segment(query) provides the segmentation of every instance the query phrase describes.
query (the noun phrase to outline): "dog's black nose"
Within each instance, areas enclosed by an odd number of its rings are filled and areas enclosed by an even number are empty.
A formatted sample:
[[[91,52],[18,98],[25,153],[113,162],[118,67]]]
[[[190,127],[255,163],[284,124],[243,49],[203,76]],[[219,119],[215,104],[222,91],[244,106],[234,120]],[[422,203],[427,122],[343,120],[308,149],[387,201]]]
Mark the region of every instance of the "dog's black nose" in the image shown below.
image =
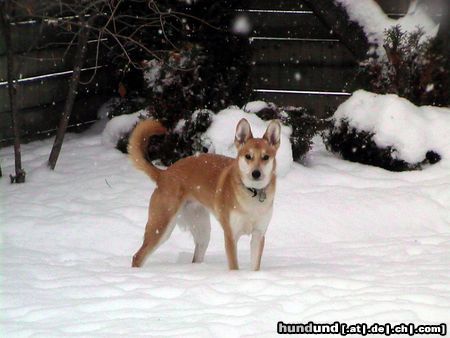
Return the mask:
[[[254,170],[252,173],[252,177],[255,179],[257,179],[261,176],[261,172],[258,170]]]

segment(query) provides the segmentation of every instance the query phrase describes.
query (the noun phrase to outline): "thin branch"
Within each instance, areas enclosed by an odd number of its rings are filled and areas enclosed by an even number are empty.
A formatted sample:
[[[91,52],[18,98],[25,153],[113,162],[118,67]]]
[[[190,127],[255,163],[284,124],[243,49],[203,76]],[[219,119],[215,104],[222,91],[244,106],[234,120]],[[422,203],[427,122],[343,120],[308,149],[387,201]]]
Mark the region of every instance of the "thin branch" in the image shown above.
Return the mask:
[[[12,4],[8,0],[0,4],[0,25],[3,35],[6,47],[7,67],[7,71],[8,93],[14,139],[15,169],[15,176],[11,176],[11,183],[24,183],[26,174],[22,167],[21,156],[21,146],[19,118],[17,103],[17,89],[15,85],[16,81],[15,80],[14,69],[15,67],[12,41],[11,37],[10,14],[11,7],[8,7]]]
[[[82,65],[83,65],[86,53],[89,34],[89,25],[85,23],[80,30],[80,32],[77,43],[77,50],[74,63],[73,71],[68,91],[68,96],[66,100],[62,116],[58,128],[54,143],[49,157],[48,164],[51,169],[54,170],[61,150],[64,138],[72,111],[79,83]]]

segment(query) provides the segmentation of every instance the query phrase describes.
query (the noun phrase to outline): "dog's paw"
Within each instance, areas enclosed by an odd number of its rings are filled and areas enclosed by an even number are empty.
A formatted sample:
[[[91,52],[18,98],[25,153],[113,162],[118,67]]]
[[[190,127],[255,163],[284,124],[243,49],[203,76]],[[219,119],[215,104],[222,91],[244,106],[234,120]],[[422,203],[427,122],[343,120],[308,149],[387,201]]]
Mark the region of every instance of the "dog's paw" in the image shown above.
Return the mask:
[[[140,258],[139,260],[137,256],[138,255],[134,255],[132,261],[132,267],[137,268],[141,266]]]

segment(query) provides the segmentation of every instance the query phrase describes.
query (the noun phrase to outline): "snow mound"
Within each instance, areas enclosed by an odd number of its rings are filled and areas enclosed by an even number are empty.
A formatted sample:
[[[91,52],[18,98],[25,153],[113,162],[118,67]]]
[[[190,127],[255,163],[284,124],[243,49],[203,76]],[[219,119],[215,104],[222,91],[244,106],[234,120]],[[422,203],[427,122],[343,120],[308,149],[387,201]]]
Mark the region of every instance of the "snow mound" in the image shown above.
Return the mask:
[[[247,113],[236,107],[230,107],[213,116],[213,121],[210,127],[202,137],[205,144],[211,144],[211,151],[223,155],[235,158],[237,154],[234,143],[234,139],[236,126],[241,118],[246,118],[251,125],[254,137],[262,137],[270,121],[264,121],[254,114]],[[134,125],[139,122],[139,117],[146,114],[147,110],[140,110],[132,114],[117,116],[110,120],[106,125],[102,135],[102,144],[115,148],[119,140],[133,129]],[[280,177],[286,175],[292,164],[293,160],[291,144],[289,138],[292,131],[290,127],[282,126],[281,144],[277,154],[277,173]],[[174,130],[180,131],[186,121],[181,119]],[[251,107],[255,109],[261,106],[260,101],[251,102]],[[194,116],[202,111],[201,110],[194,112]]]
[[[256,113],[266,108],[269,108],[269,104],[267,102],[259,100],[255,101],[252,101],[245,104],[242,108],[245,112],[252,113]]]
[[[118,116],[111,119],[106,125],[104,130],[102,134],[102,140],[103,144],[111,146],[116,147],[118,140],[125,135],[131,131],[135,124],[139,123],[139,116],[146,113],[146,110],[140,110],[132,114]]]
[[[97,116],[98,119],[101,120],[107,119],[109,115],[112,111],[115,104],[119,102],[119,99],[117,98],[112,98],[102,104],[102,106],[98,109]]]
[[[431,38],[437,35],[439,27],[430,17],[426,12],[423,7],[414,2],[411,3],[407,13],[404,17],[397,19],[392,19],[387,16],[379,5],[374,0],[334,0],[345,8],[350,20],[354,21],[361,25],[370,43],[376,44],[380,47],[377,51],[379,55],[384,55],[384,50],[382,47],[384,39],[384,31],[389,29],[399,24],[403,31],[411,32],[420,27],[424,30],[424,38]]]
[[[236,157],[237,153],[234,142],[236,126],[241,118],[245,118],[249,121],[252,131],[254,137],[262,137],[269,123],[261,119],[256,115],[247,113],[237,108],[228,108],[221,111],[213,117],[213,122],[204,135],[212,142],[212,148],[215,153],[231,157]],[[277,164],[277,176],[285,176],[291,168],[293,162],[292,149],[289,137],[292,131],[289,127],[282,126],[281,144],[276,156]]]
[[[410,163],[418,163],[424,159],[427,152],[431,150],[440,154],[443,159],[450,159],[450,109],[427,106],[417,107],[409,101],[394,94],[382,95],[372,93],[361,90],[357,90],[348,100],[341,104],[333,116],[337,128],[344,121],[348,121],[350,126],[360,131],[365,131],[374,134],[373,141],[381,148],[392,147],[396,149],[398,158]]]

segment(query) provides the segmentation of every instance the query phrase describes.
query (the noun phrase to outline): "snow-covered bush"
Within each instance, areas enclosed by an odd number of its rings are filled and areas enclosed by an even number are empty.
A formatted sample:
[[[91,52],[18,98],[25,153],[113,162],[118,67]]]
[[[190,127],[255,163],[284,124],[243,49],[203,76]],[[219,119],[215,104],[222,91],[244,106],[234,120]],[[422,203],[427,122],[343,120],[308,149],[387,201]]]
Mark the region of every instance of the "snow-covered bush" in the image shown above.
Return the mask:
[[[106,117],[110,119],[116,116],[127,114],[138,111],[143,109],[147,106],[144,99],[134,94],[130,94],[127,98],[114,97],[112,102],[108,110],[107,115],[102,117]]]
[[[209,126],[211,114],[227,107],[232,104],[244,104],[252,92],[249,85],[250,53],[249,41],[244,32],[234,34],[231,25],[236,13],[229,10],[230,2],[216,2],[213,7],[208,0],[199,0],[188,3],[175,0],[159,4],[161,11],[177,13],[188,13],[188,15],[179,14],[165,18],[164,32],[156,30],[149,24],[148,34],[139,37],[142,44],[155,52],[152,58],[136,49],[131,57],[138,68],[129,67],[129,63],[117,67],[116,72],[120,75],[119,92],[121,99],[116,102],[109,117],[132,113],[143,108],[146,112],[144,118],[158,119],[169,131],[166,135],[152,138],[150,145],[151,149],[149,153],[160,159],[163,164],[168,165],[183,157],[189,156],[198,151],[207,151],[208,146],[201,143],[199,137]],[[138,4],[131,3],[123,8],[128,19],[144,9]],[[129,130],[128,133],[120,133],[115,146],[126,153]]]
[[[226,137],[233,139],[236,126],[240,118],[244,117],[254,122],[257,126],[266,125],[271,119],[279,119],[283,126],[284,133],[288,138],[283,146],[289,148],[289,163],[293,160],[299,162],[311,147],[313,136],[325,127],[326,122],[315,117],[310,111],[305,108],[288,107],[284,108],[278,107],[272,103],[267,103],[263,101],[253,101],[244,105],[242,109],[232,106],[221,111],[216,116],[211,110],[205,109],[196,110],[193,114],[185,114],[186,118],[180,118],[176,121],[165,124],[169,133],[165,135],[155,136],[150,139],[148,152],[151,160],[158,160],[165,165],[169,165],[182,158],[201,152],[217,151],[217,147],[223,149],[216,139],[211,139],[207,131],[211,128],[226,131]],[[132,114],[124,115],[113,118],[107,125],[103,134],[104,144],[112,145],[126,154],[129,134],[140,119],[157,118],[147,108]],[[230,152],[219,151],[219,153],[234,156],[233,150],[235,146]],[[283,155],[281,161],[287,157]],[[226,121],[222,116],[228,117]],[[159,120],[164,121],[163,116]]]
[[[141,117],[147,115],[147,111],[141,110],[132,114],[122,115],[112,118],[106,125],[102,133],[102,140],[103,144],[117,148],[123,152],[126,152],[126,147],[128,143],[128,136],[130,132],[136,125],[140,121]],[[125,147],[122,146],[123,140],[125,138]]]
[[[174,0],[158,4],[162,11],[178,13],[164,18],[165,22],[164,29],[159,31],[149,24],[148,36],[140,36],[143,45],[154,51],[153,56],[138,51],[133,56],[134,65],[141,65],[137,69],[129,66],[129,62],[122,66],[118,66],[117,72],[120,76],[119,92],[125,101],[132,99],[136,95],[144,99],[144,108],[148,108],[152,117],[159,119],[166,127],[173,128],[180,119],[188,119],[190,114],[199,109],[221,110],[232,104],[242,104],[248,101],[251,92],[249,82],[250,61],[251,63],[249,40],[246,35],[233,33],[232,20],[238,14],[229,10],[230,2],[216,2],[213,7],[208,0],[194,1],[188,4]],[[115,115],[132,113],[137,110],[125,110],[132,105],[122,101]],[[127,8],[126,14],[132,17],[132,13],[138,15],[142,8],[132,3]]]
[[[316,117],[313,112],[303,107],[277,107],[276,105],[262,101],[254,101],[246,104],[243,108],[245,111],[254,113],[264,120],[279,119],[283,125],[289,126],[292,130],[290,137],[290,141],[292,146],[292,153],[294,161],[301,161],[304,155],[309,151],[312,144],[312,138],[320,131],[326,127],[326,122],[323,120]]]
[[[205,153],[210,152],[210,143],[208,139],[204,139],[203,136],[212,122],[213,112],[209,110],[205,109],[196,111],[187,119],[181,119],[173,129],[169,129],[168,133],[164,135],[154,136],[150,139],[148,152],[149,160],[157,160],[167,166],[172,164],[182,158],[193,155],[197,153]]]
[[[292,146],[293,157],[295,161],[301,161],[306,153],[311,149],[313,137],[322,130],[326,128],[327,124],[325,120],[317,118],[312,112],[305,108],[301,107],[291,107],[286,109],[282,112],[281,121],[292,128],[292,133],[290,138]]]
[[[150,116],[161,121],[167,128],[173,128],[182,119],[186,119],[198,107],[204,107],[203,102],[204,98],[200,86],[206,85],[201,81],[200,72],[201,64],[205,62],[206,56],[199,45],[186,44],[180,51],[168,53],[166,57],[161,60],[154,59],[144,62],[144,70],[143,74],[147,87],[144,93],[146,101],[149,107]]]
[[[265,121],[253,113],[248,113],[236,107],[230,107],[221,111],[217,114],[213,116],[212,123],[204,135],[202,139],[210,145],[210,151],[219,154],[231,157],[236,157],[237,153],[236,148],[234,143],[236,126],[241,118],[245,118],[249,121],[252,131],[254,137],[262,137],[269,123],[269,120]],[[289,139],[292,129],[288,126],[282,126],[280,147],[277,153],[277,174],[282,177],[288,172],[293,162],[292,151],[292,146]]]
[[[433,164],[440,161],[440,158],[450,158],[450,109],[427,106],[418,107],[405,99],[393,94],[380,95],[360,90],[352,95],[347,101],[340,105],[332,118],[332,125],[324,136],[325,143],[328,149],[348,160],[381,167],[388,170],[397,171],[420,169],[426,164]]]
[[[210,152],[210,143],[207,139],[203,139],[203,135],[211,124],[212,120],[213,112],[205,109],[196,111],[186,119],[180,119],[174,128],[168,128],[168,133],[164,135],[156,135],[150,138],[148,153],[149,160],[157,160],[162,164],[168,166],[180,159],[194,154],[200,152]],[[144,109],[132,114],[123,115],[115,117],[109,121],[106,125],[102,135],[103,143],[106,145],[115,147],[124,153],[127,153],[128,140],[131,132],[139,121],[150,118],[152,118],[148,110]]]
[[[148,35],[142,34],[138,37],[142,44],[155,52],[150,56],[135,49],[131,56],[134,65],[141,65],[136,68],[130,67],[128,62],[124,65],[117,65],[116,73],[120,75],[119,92],[121,99],[117,101],[109,116],[129,114],[141,109],[145,110],[144,118],[158,119],[169,131],[166,135],[153,137],[150,142],[150,154],[166,165],[197,152],[208,150],[208,144],[203,144],[200,137],[206,130],[211,122],[212,111],[216,112],[233,104],[242,104],[246,102],[251,93],[249,83],[250,55],[249,39],[241,29],[238,34],[233,33],[232,24],[236,12],[230,10],[231,2],[217,2],[212,6],[209,0],[198,0],[187,3],[176,0],[157,4],[160,9],[166,13],[179,13],[165,17],[164,31],[155,29],[152,24],[148,26]],[[121,8],[128,19],[146,9],[139,4],[131,3]],[[116,135],[116,146],[125,153],[131,128],[125,133],[121,132]]]
[[[344,7],[349,17],[349,25],[356,23],[363,29],[369,43],[373,48],[373,50],[379,57],[384,56],[385,52],[382,46],[385,36],[385,32],[396,26],[400,26],[403,31],[414,32],[419,25],[424,31],[424,38],[431,38],[437,35],[439,28],[439,24],[434,21],[427,11],[426,6],[424,6],[425,2],[411,1],[407,13],[400,18],[391,18],[384,11],[380,5],[379,1],[371,0],[334,0],[334,2]]]
[[[149,140],[148,159],[152,161],[157,160],[162,164],[168,166],[180,159],[198,153],[206,152],[215,153],[235,157],[236,153],[234,142],[236,124],[243,118],[249,119],[255,137],[261,137],[264,133],[269,122],[263,120],[253,113],[248,113],[235,107],[231,107],[214,114],[209,110],[199,110],[194,112],[189,119],[181,119],[174,128],[168,130],[168,134],[152,136]],[[113,118],[107,123],[102,136],[104,144],[115,147],[125,153],[127,149],[129,135],[139,121],[150,117],[148,111],[142,110],[133,114],[123,115]],[[277,172],[281,175],[285,175],[291,166],[292,160],[292,147],[289,139],[291,128],[283,125],[281,143],[277,158],[279,162]]]
[[[427,37],[421,27],[411,32],[403,31],[399,25],[386,30],[384,44],[385,54],[381,57],[373,56],[362,64],[362,74],[368,77],[366,89],[376,93],[385,94],[391,93],[406,98],[417,105],[429,105],[446,106],[450,105],[449,88],[450,84],[449,75],[450,57],[444,53],[442,48],[443,42],[436,38]]]

